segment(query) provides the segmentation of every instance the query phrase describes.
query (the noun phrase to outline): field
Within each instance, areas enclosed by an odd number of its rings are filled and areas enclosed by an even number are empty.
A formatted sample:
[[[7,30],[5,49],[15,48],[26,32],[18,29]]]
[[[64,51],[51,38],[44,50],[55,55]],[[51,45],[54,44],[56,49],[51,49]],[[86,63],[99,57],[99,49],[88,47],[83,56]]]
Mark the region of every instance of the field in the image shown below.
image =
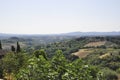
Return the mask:
[[[90,49],[81,49],[77,52],[71,54],[74,55],[75,55],[79,57],[80,58],[84,58],[88,55],[94,51]]]
[[[98,42],[91,42],[85,45],[84,47],[95,47],[105,45],[106,41],[100,41]]]

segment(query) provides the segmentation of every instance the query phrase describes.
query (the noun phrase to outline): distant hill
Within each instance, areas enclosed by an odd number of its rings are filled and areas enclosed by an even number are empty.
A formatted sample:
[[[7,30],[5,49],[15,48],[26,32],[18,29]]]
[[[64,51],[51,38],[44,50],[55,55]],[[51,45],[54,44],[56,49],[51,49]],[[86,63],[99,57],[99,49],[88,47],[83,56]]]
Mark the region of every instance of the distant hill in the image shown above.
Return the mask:
[[[9,38],[14,36],[19,37],[23,36],[25,35],[17,34],[10,34],[4,33],[0,33],[0,39],[2,39]]]
[[[63,35],[74,36],[116,36],[120,35],[120,32],[70,32],[72,33],[67,33]]]
[[[118,32],[72,32],[68,33],[56,34],[43,34],[45,35],[41,34],[28,34],[30,35],[26,34],[10,34],[0,33],[0,38],[6,38],[14,36],[18,36],[16,37],[20,36],[18,37],[24,37],[22,36],[27,37],[32,37],[37,36],[35,37],[39,37],[43,36],[41,37],[46,36],[79,36],[77,37],[84,36],[118,36],[119,35],[120,37],[120,31]]]

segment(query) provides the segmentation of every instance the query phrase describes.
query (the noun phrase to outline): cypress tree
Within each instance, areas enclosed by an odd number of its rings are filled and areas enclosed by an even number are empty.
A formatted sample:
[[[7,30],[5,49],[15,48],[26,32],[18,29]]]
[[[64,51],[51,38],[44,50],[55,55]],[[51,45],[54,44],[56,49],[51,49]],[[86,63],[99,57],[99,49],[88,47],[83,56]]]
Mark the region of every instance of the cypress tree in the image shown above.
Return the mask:
[[[2,49],[2,44],[0,39],[0,49]]]
[[[18,41],[17,44],[17,51],[15,52],[20,52],[21,50],[19,43]]]
[[[15,48],[12,44],[11,49],[11,51],[15,52]]]

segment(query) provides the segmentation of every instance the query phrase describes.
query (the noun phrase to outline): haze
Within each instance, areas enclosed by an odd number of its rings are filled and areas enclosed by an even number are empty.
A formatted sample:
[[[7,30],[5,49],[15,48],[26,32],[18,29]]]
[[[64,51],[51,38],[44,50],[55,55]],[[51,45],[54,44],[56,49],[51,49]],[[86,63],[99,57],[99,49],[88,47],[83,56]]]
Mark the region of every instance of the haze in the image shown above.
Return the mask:
[[[62,33],[78,31],[85,32],[90,32],[94,31],[99,32],[103,32],[120,31],[120,0],[0,0],[0,33],[7,33],[26,34],[47,34]]]

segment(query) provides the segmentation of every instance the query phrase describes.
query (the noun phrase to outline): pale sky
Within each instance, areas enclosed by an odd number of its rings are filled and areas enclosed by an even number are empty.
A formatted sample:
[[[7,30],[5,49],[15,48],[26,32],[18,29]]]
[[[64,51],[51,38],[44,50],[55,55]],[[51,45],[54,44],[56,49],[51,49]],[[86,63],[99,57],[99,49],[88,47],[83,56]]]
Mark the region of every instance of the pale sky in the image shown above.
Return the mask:
[[[79,31],[82,32],[93,32],[91,31],[101,32],[120,31],[120,0],[0,0],[0,33],[8,33],[27,34],[44,34],[63,33]]]

